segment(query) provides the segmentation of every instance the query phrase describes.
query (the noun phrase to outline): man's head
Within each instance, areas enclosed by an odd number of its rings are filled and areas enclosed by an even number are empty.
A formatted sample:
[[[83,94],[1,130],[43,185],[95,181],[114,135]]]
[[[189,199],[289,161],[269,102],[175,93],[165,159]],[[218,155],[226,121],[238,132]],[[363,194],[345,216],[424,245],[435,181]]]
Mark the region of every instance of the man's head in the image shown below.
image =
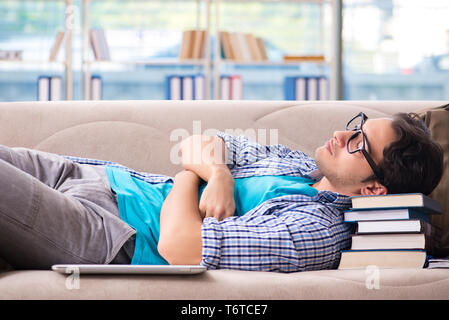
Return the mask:
[[[316,150],[315,157],[317,165],[324,177],[322,187],[347,195],[421,192],[428,195],[437,185],[441,179],[443,168],[443,153],[440,146],[432,140],[430,131],[416,115],[412,114],[399,113],[390,118],[369,119],[361,113],[344,131],[336,131],[331,139],[323,146]]]

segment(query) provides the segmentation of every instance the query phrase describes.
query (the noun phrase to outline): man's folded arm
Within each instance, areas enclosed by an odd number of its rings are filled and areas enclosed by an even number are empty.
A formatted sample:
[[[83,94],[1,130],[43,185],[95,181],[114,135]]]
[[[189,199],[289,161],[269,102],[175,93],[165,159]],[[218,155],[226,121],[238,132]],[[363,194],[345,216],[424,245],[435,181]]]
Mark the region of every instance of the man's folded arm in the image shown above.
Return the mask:
[[[158,245],[158,250],[162,257],[171,264],[198,264],[201,262],[202,250],[202,243],[201,230],[202,220],[199,213],[198,204],[198,186],[200,179],[195,173],[187,171],[182,171],[175,176],[173,187],[164,201],[161,209],[160,220],[160,235]]]

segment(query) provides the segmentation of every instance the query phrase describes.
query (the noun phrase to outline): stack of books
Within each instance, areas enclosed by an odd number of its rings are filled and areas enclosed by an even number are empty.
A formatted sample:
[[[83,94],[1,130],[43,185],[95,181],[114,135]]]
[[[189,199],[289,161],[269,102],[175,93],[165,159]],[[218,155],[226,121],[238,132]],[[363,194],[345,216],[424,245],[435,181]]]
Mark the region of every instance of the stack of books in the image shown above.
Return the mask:
[[[356,230],[352,237],[351,250],[342,251],[339,269],[354,269],[363,268],[372,265],[382,268],[424,268],[426,261],[426,251],[434,246],[434,239],[438,237],[438,230],[430,224],[430,218],[432,214],[442,214],[442,208],[440,203],[420,193],[396,194],[374,196],[360,196],[352,197],[352,208],[344,213],[344,222],[356,224]]]

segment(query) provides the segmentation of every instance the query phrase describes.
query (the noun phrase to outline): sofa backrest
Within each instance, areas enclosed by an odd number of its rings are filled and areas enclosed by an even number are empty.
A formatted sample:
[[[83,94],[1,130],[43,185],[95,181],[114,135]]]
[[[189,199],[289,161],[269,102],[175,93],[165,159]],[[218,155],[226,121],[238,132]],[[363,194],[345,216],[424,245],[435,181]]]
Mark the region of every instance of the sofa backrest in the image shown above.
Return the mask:
[[[234,134],[242,133],[250,136],[255,133],[257,141],[268,144],[279,143],[305,152],[313,156],[314,150],[328,139],[335,130],[342,130],[349,119],[360,111],[364,112],[371,118],[384,117],[399,112],[408,112],[438,106],[444,103],[439,101],[319,101],[313,102],[289,101],[149,101],[76,101],[0,103],[0,144],[32,148],[54,153],[114,161],[137,170],[172,175],[180,170],[180,159],[176,152],[180,142],[190,134],[213,134],[218,130],[226,130]]]

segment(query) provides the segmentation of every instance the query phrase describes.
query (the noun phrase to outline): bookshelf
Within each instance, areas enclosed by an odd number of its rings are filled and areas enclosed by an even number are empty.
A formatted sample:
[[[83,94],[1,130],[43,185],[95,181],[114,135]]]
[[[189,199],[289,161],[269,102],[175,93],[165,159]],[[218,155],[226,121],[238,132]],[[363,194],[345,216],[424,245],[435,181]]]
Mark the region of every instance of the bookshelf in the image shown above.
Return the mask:
[[[290,68],[290,73],[302,66],[312,64],[322,69],[329,68],[330,99],[341,99],[341,0],[193,0],[184,0],[196,8],[195,12],[190,11],[193,23],[192,28],[206,30],[204,52],[204,59],[154,58],[148,59],[144,58],[132,60],[112,57],[108,60],[97,60],[92,57],[92,50],[90,40],[90,32],[92,28],[92,15],[96,18],[92,7],[93,3],[107,0],[51,0],[57,3],[64,3],[65,7],[64,16],[65,20],[64,27],[65,36],[63,44],[65,48],[65,56],[56,61],[43,60],[16,60],[12,61],[0,60],[0,68],[10,70],[14,68],[23,69],[30,65],[37,70],[57,71],[64,77],[65,99],[71,101],[74,97],[74,71],[80,72],[80,85],[76,92],[80,99],[91,100],[91,77],[95,75],[95,71],[120,70],[133,67],[138,67],[145,71],[131,76],[137,80],[142,87],[146,83],[147,79],[143,73],[150,72],[148,67],[164,67],[182,70],[192,70],[196,73],[201,72],[204,76],[205,87],[204,94],[204,99],[219,99],[220,81],[222,74],[222,67],[239,68],[250,68],[252,73],[268,76],[272,69],[279,69]],[[326,54],[325,61],[318,62],[314,61],[236,61],[222,58],[220,41],[221,19],[223,12],[222,4],[229,2],[244,2],[266,3],[270,2],[309,3],[321,7],[328,4],[332,6],[331,54]],[[319,21],[320,29],[320,51],[324,54],[324,17],[320,10]],[[75,39],[77,46],[73,46],[72,34],[75,23],[80,23],[79,36]],[[151,3],[147,0],[140,0],[144,3]]]
[[[72,64],[73,60],[72,51],[72,33],[74,25],[75,6],[74,5],[73,0],[62,0],[64,3],[64,23],[65,41],[64,39],[65,54],[62,60],[51,61],[48,59],[36,59],[4,60],[0,60],[0,68],[3,70],[18,70],[25,69],[32,66],[37,70],[45,70],[51,72],[62,72],[64,76],[65,100],[73,100],[73,69]],[[56,2],[61,2],[61,0],[52,0]]]
[[[91,86],[91,71],[93,66],[120,65],[165,66],[193,66],[197,72],[202,68],[204,70],[205,84],[205,99],[211,99],[211,90],[210,86],[211,78],[211,64],[210,25],[211,0],[196,0],[196,29],[200,29],[203,21],[206,32],[205,36],[204,59],[187,59],[183,60],[177,59],[147,59],[131,61],[125,60],[93,60],[89,58],[91,48],[89,40],[89,33],[91,29],[91,20],[90,11],[92,0],[82,0],[82,76],[82,92],[81,96],[85,99],[89,101],[91,94],[90,90]],[[202,2],[205,6],[205,12],[202,14],[201,7]]]
[[[300,66],[304,64],[316,64],[320,70],[324,72],[324,67],[328,65],[330,72],[330,99],[340,99],[341,95],[338,94],[336,87],[336,75],[339,71],[335,69],[338,65],[335,57],[337,57],[334,46],[341,42],[337,39],[341,39],[338,33],[333,32],[331,36],[336,39],[332,39],[332,57],[326,57],[324,61],[272,61],[268,60],[264,61],[237,61],[222,58],[221,54],[222,50],[220,41],[215,41],[213,67],[214,65],[213,80],[213,89],[214,97],[219,97],[220,93],[220,78],[222,74],[222,66],[261,66],[265,67],[286,66]],[[326,3],[332,6],[332,24],[334,28],[337,24],[338,18],[335,13],[335,7],[339,8],[338,4],[342,0],[281,0],[282,2],[301,3],[308,3],[318,5],[320,9],[319,22],[320,28],[319,32],[320,36],[319,44],[321,53],[324,55],[324,20],[323,7]],[[220,15],[222,3],[238,1],[236,0],[214,0],[215,10],[215,39],[220,39],[221,23]],[[246,2],[276,2],[276,0],[243,0]]]

